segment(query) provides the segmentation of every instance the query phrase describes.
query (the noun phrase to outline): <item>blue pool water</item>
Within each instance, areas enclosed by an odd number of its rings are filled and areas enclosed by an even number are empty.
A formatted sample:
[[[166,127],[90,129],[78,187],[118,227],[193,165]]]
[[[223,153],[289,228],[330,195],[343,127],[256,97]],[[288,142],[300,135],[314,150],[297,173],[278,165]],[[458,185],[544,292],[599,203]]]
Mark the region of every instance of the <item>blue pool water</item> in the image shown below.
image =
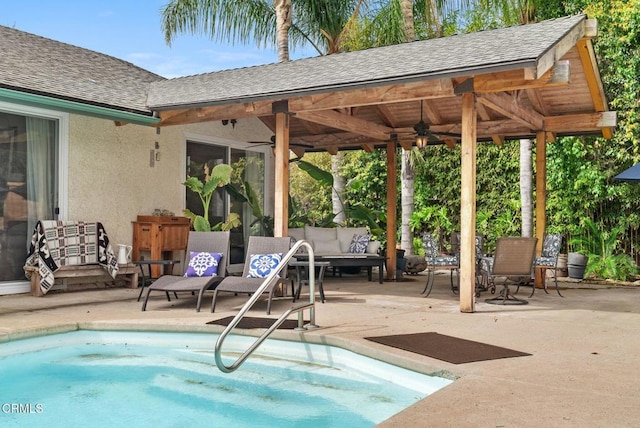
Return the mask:
[[[334,347],[268,339],[235,373],[223,374],[216,368],[213,349],[217,335],[192,333],[110,332],[84,330],[9,342],[0,344],[0,427],[40,426],[55,427],[234,427],[371,427],[446,385],[452,381],[410,371]],[[229,336],[223,349],[227,364],[256,339],[251,337]]]

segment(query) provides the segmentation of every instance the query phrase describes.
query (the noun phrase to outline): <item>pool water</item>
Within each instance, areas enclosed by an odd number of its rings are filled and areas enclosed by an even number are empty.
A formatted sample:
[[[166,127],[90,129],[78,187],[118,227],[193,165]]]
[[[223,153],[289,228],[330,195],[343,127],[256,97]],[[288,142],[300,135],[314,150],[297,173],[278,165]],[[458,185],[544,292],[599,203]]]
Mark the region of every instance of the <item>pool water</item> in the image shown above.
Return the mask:
[[[0,427],[40,426],[59,427],[198,427],[371,427],[448,384],[450,380],[420,374],[334,347],[268,339],[235,373],[224,374],[216,368],[213,350],[217,334],[96,331],[84,330],[15,341],[0,344]],[[227,365],[254,341],[254,337],[228,336],[223,351]]]

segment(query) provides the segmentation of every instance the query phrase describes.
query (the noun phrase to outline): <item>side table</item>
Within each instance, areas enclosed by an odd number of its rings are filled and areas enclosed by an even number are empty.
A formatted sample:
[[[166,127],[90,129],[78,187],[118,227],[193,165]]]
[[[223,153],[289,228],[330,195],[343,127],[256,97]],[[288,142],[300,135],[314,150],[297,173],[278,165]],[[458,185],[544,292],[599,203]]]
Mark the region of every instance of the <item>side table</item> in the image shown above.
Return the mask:
[[[180,260],[139,260],[134,263],[140,267],[141,275],[141,287],[137,302],[139,301],[143,293],[145,286],[147,286],[147,281],[150,285],[158,276],[153,276],[154,266],[161,271],[160,276],[165,274],[171,274],[174,265],[180,263]],[[144,266],[147,266],[147,270],[148,274],[146,276],[145,273]],[[169,302],[170,298],[168,292],[166,294]]]
[[[309,265],[309,261],[292,261],[288,263],[288,265],[296,268],[297,282],[297,288],[293,298],[294,302],[299,299],[301,289],[303,285],[309,285],[309,279],[303,279],[305,278],[309,278],[309,274],[308,269]],[[322,304],[326,301],[323,288],[323,279],[327,267],[331,266],[331,263],[326,261],[315,261],[314,263],[315,267],[319,268],[316,282],[320,295]]]

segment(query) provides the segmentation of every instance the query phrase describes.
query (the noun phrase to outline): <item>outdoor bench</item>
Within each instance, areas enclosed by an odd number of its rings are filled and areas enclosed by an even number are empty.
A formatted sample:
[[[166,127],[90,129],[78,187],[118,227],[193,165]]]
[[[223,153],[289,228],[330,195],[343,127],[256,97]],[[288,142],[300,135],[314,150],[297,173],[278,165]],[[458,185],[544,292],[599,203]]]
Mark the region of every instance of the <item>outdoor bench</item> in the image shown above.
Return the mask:
[[[126,265],[120,265],[116,278],[115,280],[106,272],[102,266],[97,264],[79,265],[70,265],[62,266],[55,272],[56,284],[52,288],[53,290],[66,289],[68,285],[66,279],[75,278],[82,278],[91,279],[91,282],[113,282],[119,279],[126,279],[128,288],[138,288],[138,281],[139,269],[137,265],[131,263]],[[40,297],[44,296],[40,286],[40,277],[37,266],[24,266],[25,272],[30,272],[30,291],[32,296]],[[90,282],[86,280],[84,283]],[[62,279],[62,281],[57,280]]]

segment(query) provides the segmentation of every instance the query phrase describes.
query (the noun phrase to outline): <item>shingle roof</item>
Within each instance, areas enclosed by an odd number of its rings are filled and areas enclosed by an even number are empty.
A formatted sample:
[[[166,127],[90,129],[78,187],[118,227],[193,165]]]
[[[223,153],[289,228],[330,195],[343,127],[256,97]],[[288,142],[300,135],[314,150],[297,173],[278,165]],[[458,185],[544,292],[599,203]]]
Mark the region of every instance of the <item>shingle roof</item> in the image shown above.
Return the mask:
[[[0,25],[0,50],[2,57],[0,64],[0,87],[111,108],[150,115],[150,109],[145,105],[149,83],[163,80],[164,78],[120,59]]]
[[[587,18],[584,14],[532,24],[429,40],[274,64],[222,71],[167,80],[152,83],[147,104],[151,108],[158,109],[182,106],[212,105],[240,101],[267,99],[342,89],[409,81],[417,78],[468,75],[472,71],[485,72],[512,69],[534,64],[545,52],[581,21]]]

